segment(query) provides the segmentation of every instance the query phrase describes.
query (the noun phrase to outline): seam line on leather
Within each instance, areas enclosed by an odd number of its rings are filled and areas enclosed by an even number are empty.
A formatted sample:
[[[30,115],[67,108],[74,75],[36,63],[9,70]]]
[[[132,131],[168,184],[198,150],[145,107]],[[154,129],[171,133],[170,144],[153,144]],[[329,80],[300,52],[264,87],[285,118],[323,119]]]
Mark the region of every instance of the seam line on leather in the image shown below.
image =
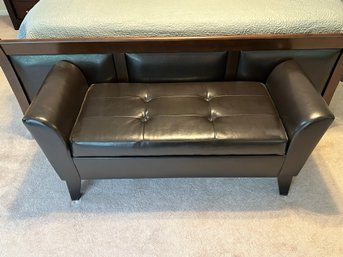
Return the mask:
[[[153,116],[156,117],[194,117],[207,118],[209,117],[204,115],[188,114],[190,115],[184,114],[157,114]],[[275,116],[279,117],[275,114],[267,113],[252,113],[250,114],[236,114],[222,115],[215,118],[219,118],[228,117],[243,116]],[[134,116],[126,115],[120,116],[114,115],[112,116],[90,116],[82,117],[82,119],[95,119],[100,118],[98,119],[107,118],[134,118],[139,119],[142,117],[138,116]]]
[[[267,95],[253,94],[221,94],[223,95],[212,96],[211,99],[215,98],[226,97],[262,97]],[[198,96],[193,94],[194,95],[165,95],[157,96],[150,99],[152,100],[162,98],[198,98],[203,99],[203,97],[202,96]],[[108,99],[123,98],[123,99],[128,98],[134,98],[134,99],[138,98],[143,100],[145,98],[143,98],[139,96],[135,96],[131,95],[133,96],[109,96],[105,97],[101,96],[92,96],[87,100],[98,100],[98,98],[104,99]],[[206,97],[208,97],[208,90],[206,93]]]
[[[143,123],[142,134],[142,140],[140,143],[140,145],[142,141],[143,141],[144,143],[145,139],[145,130],[146,122],[140,122]],[[144,116],[146,116],[148,102],[145,102],[145,105]]]

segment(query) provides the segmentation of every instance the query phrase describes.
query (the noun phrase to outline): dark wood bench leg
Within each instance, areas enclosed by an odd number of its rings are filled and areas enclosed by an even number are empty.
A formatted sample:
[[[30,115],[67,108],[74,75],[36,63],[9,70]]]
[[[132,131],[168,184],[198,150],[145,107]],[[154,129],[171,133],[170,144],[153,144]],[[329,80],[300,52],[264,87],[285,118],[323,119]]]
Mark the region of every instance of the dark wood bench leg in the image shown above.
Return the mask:
[[[278,177],[278,181],[279,191],[280,195],[288,195],[289,190],[292,180],[293,176],[280,176]]]
[[[82,194],[81,193],[81,180],[79,179],[70,179],[72,180],[67,180],[66,182],[69,192],[70,196],[73,201],[75,200],[79,200]]]

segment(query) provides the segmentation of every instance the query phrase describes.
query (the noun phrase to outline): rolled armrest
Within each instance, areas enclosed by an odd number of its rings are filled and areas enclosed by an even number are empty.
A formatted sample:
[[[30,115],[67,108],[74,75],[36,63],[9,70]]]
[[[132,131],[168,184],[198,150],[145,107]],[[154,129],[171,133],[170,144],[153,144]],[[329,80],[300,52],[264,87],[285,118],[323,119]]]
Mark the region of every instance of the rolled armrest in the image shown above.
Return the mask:
[[[47,76],[41,88],[24,115],[23,122],[42,149],[46,156],[61,178],[61,179],[66,180],[70,179],[70,176],[78,175],[71,171],[75,168],[71,157],[69,145],[69,137],[78,115],[84,98],[87,91],[88,85],[86,80],[80,69],[71,63],[65,61],[61,61],[54,66]]]
[[[295,61],[289,60],[278,65],[272,72],[268,78],[266,84],[268,90],[274,102],[287,133],[289,139],[286,159],[282,169],[280,175],[293,176],[297,175],[311,153],[334,119],[334,116],[329,109],[326,103],[320,95]]]
[[[75,122],[88,87],[86,79],[78,67],[71,63],[65,61],[61,61],[54,66],[47,76],[41,88],[36,96],[33,100],[25,114],[23,120],[26,123],[31,121],[40,122],[54,129],[60,133],[63,138],[67,141],[71,130]]]

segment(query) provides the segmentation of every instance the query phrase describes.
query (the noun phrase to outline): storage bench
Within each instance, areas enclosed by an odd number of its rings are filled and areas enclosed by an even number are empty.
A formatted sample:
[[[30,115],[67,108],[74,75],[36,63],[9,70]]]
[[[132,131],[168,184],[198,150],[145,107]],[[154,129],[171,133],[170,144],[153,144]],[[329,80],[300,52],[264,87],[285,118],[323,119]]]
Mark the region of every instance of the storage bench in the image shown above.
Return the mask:
[[[224,177],[229,176],[278,177],[280,193],[287,195],[293,176],[297,175],[312,151],[335,117],[294,60],[289,60],[278,65],[270,75],[266,83],[243,81],[168,83],[103,83],[88,85],[84,75],[74,64],[64,61],[58,62],[47,76],[39,92],[32,102],[23,119],[24,123],[38,143],[62,180],[66,181],[72,200],[80,199],[81,179],[137,178],[160,177]]]

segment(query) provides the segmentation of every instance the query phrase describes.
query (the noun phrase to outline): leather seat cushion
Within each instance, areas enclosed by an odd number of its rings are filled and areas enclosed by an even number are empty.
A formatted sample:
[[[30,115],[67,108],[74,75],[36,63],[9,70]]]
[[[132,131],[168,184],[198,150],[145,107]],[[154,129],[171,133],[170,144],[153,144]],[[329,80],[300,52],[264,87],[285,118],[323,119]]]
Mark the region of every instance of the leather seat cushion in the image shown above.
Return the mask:
[[[163,83],[157,84],[129,83],[117,83],[95,84],[89,88],[79,115],[70,137],[74,157],[82,157],[147,156],[204,155],[284,155],[287,142],[287,136],[277,112],[264,84],[253,82],[202,82],[200,83]]]

